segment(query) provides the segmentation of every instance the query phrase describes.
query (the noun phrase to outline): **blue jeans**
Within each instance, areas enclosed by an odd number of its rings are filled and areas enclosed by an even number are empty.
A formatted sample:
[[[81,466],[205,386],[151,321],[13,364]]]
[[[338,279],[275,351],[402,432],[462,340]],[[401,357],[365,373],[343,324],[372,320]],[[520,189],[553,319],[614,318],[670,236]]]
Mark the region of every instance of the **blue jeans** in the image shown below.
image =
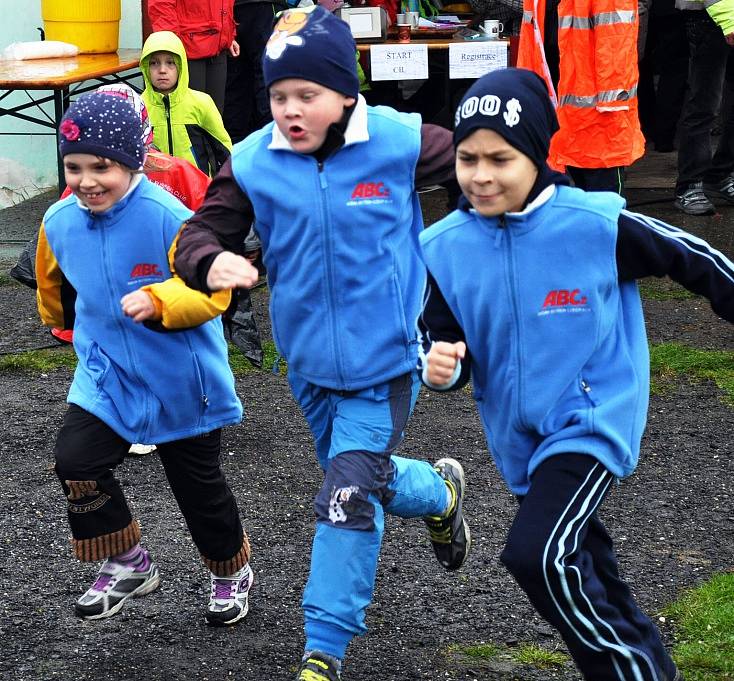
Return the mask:
[[[365,633],[364,613],[372,598],[377,564],[384,528],[384,512],[408,518],[442,514],[449,502],[445,482],[428,463],[396,456],[392,453],[402,440],[404,428],[416,402],[420,385],[416,372],[400,376],[386,383],[357,391],[334,391],[314,385],[289,372],[289,381],[314,437],[319,462],[325,473],[324,481],[315,501],[317,524],[312,551],[310,573],[303,597],[307,650],[320,650],[341,659],[352,636]]]
[[[722,180],[734,170],[734,125],[726,123],[716,151],[712,157],[711,142],[711,132],[722,98],[727,60],[730,49],[726,42],[722,31],[704,10],[684,10],[689,47],[689,91],[682,111],[680,142],[678,156],[678,178],[676,184],[676,192],[684,191],[690,184],[701,181],[714,183]]]

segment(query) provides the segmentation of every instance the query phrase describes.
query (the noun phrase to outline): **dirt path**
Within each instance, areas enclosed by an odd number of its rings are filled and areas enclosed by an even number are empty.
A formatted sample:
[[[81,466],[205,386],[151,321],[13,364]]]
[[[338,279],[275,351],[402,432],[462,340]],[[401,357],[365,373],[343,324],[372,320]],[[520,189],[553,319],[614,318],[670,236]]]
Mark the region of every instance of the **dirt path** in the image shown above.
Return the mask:
[[[146,542],[160,566],[163,586],[153,595],[127,604],[118,616],[97,623],[79,621],[73,614],[73,602],[94,577],[95,568],[71,560],[64,506],[51,466],[53,441],[65,408],[64,399],[72,373],[63,369],[47,375],[0,374],[1,459],[5,469],[0,481],[0,596],[0,677],[22,681],[54,679],[190,679],[220,681],[232,678],[291,681],[303,644],[300,598],[308,567],[313,521],[311,502],[320,480],[306,425],[291,399],[285,379],[262,371],[238,379],[238,389],[246,408],[247,420],[224,433],[224,464],[253,544],[256,579],[250,614],[241,626],[226,630],[206,628],[202,617],[209,584],[154,456],[128,459],[119,473],[141,522]],[[579,681],[571,666],[547,672],[506,662],[485,664],[448,652],[451,646],[487,642],[511,646],[531,642],[549,649],[562,646],[552,630],[540,620],[497,559],[516,505],[491,465],[472,402],[468,394],[438,395],[425,392],[409,425],[403,454],[429,459],[457,455],[465,466],[469,487],[466,508],[475,547],[468,563],[459,573],[444,573],[435,561],[420,522],[389,519],[373,603],[368,612],[369,635],[351,644],[344,675],[345,681],[471,680]],[[731,443],[734,415],[713,384],[676,381],[664,395],[653,396],[639,471],[613,491],[602,511],[618,549],[623,572],[643,607],[653,616],[683,590],[734,564],[734,460]],[[648,329],[653,342],[674,339],[703,348],[732,348],[733,328],[717,319],[702,300],[647,301]],[[49,337],[36,322],[32,292],[17,285],[0,286],[0,352],[47,343]],[[697,232],[725,248],[731,238],[728,213],[723,221],[701,220]],[[256,313],[266,335],[265,295],[256,295]],[[441,213],[440,195],[425,197],[428,215]],[[28,229],[37,217],[28,205],[21,213]],[[662,628],[667,641],[673,643],[670,622]]]

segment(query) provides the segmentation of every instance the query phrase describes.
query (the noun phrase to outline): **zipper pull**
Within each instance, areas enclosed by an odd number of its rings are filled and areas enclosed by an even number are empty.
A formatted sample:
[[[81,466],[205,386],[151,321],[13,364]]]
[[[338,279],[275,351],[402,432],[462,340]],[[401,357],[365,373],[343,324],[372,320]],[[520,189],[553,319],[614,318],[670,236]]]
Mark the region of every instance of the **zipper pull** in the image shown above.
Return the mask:
[[[581,381],[581,387],[584,392],[588,394],[591,392],[591,388],[587,382],[583,379]]]

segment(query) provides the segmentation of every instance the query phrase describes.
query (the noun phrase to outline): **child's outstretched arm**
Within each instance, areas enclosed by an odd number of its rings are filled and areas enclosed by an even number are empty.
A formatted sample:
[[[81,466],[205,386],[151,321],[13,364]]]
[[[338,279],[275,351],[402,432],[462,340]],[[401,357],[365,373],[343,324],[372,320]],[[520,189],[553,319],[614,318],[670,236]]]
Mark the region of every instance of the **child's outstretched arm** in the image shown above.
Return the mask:
[[[256,283],[259,275],[256,269],[241,254],[246,236],[254,219],[254,211],[248,197],[238,185],[232,173],[231,161],[228,159],[210,185],[204,202],[188,222],[177,240],[174,263],[176,272],[191,287],[204,292],[241,287],[248,288]]]
[[[707,297],[715,313],[730,322],[734,322],[734,263],[722,253],[712,247],[703,239],[653,218],[623,210],[618,221],[618,236],[616,250],[618,275],[620,280],[629,280],[652,276],[660,277],[667,276],[692,292]]]
[[[123,313],[137,323],[148,322],[148,326],[155,330],[180,330],[198,326],[222,314],[228,307],[231,301],[231,292],[227,290],[219,291],[210,295],[189,288],[181,278],[177,276],[173,264],[176,242],[175,239],[168,252],[169,263],[173,276],[161,282],[145,286],[122,297],[120,302]]]
[[[466,344],[463,330],[458,323],[433,277],[428,273],[424,298],[424,306],[418,321],[418,326],[420,345],[419,355],[422,369],[420,377],[426,386],[435,390],[455,390],[464,386],[469,379],[471,357]]]

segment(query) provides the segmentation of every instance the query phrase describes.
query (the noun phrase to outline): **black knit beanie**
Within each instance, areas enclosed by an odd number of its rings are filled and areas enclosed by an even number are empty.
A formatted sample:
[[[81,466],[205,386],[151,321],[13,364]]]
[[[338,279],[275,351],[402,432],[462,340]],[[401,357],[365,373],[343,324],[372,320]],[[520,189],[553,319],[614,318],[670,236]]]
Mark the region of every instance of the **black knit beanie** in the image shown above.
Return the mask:
[[[359,91],[359,82],[356,63],[356,46],[348,24],[318,5],[311,7],[287,10],[281,16],[274,28],[263,55],[263,70],[265,83],[268,88],[275,82],[287,78],[297,78],[315,82],[345,95],[357,98]]]
[[[457,109],[455,117],[454,145],[458,146],[460,142],[476,130],[483,128],[494,130],[511,145],[530,158],[539,169],[545,166],[552,135],[559,129],[557,118],[544,81],[532,71],[515,67],[493,71],[479,78],[467,91]]]
[[[142,140],[143,134],[142,124],[140,118],[131,104],[121,97],[94,92],[85,94],[74,101],[63,116],[59,129],[59,150],[62,157],[68,154],[84,153],[114,160],[134,170],[140,169],[145,159],[145,147]]]

